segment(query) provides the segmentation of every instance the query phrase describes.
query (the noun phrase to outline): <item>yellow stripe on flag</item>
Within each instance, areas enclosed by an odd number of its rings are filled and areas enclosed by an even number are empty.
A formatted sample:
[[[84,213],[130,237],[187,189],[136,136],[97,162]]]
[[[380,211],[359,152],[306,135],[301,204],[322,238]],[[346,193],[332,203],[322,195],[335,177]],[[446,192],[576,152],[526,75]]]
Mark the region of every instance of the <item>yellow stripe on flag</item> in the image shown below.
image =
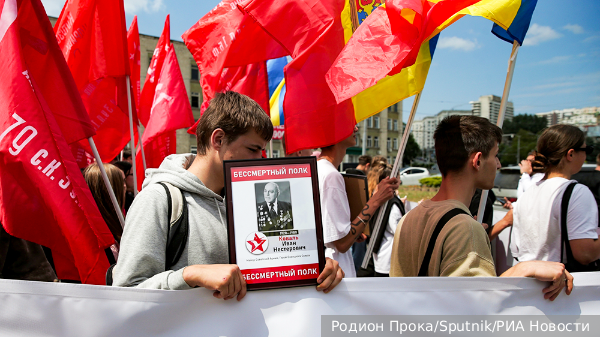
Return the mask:
[[[365,90],[352,98],[353,104],[355,108],[355,115],[357,123],[404,99],[416,94],[422,92],[432,60],[428,41],[422,45],[414,65],[403,69],[401,72],[393,76],[387,76],[381,80],[375,85]]]
[[[285,84],[285,79],[283,79],[277,87],[270,99],[269,101],[270,109],[270,116],[273,126],[280,126],[280,120],[279,101],[279,97],[283,87]]]

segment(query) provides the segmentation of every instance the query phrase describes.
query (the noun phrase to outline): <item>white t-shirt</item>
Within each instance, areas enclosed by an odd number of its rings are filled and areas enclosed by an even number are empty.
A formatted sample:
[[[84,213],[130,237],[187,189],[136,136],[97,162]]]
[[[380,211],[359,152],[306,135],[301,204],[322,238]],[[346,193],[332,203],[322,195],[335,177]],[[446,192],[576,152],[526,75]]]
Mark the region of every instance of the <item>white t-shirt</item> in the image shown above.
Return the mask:
[[[397,226],[399,222],[402,217],[400,210],[395,204],[391,209],[386,230],[382,239],[380,247],[379,252],[373,254],[374,264],[376,273],[389,274],[390,269],[391,257],[393,245],[393,241]]]
[[[523,173],[519,181],[517,189],[517,198],[520,198],[527,189],[543,179],[545,175],[542,173],[536,173],[532,176],[526,173]]]
[[[557,177],[541,181],[528,188],[521,198],[513,206],[513,226],[510,247],[513,255],[520,261],[540,260],[560,262],[561,252],[561,226],[560,222],[562,197],[568,184],[575,181]],[[567,218],[567,228],[569,240],[582,239],[597,239],[598,235],[596,231],[598,224],[598,209],[592,193],[586,185],[578,184],[574,189],[569,202]]]
[[[342,176],[333,165],[332,163],[325,159],[322,159],[317,161],[317,166],[320,194],[324,241],[326,247],[325,256],[336,260],[345,273],[345,277],[356,277],[356,273],[352,256],[351,249],[344,253],[339,252],[336,248],[333,242],[345,237],[350,231],[351,227],[350,212],[344,181]]]

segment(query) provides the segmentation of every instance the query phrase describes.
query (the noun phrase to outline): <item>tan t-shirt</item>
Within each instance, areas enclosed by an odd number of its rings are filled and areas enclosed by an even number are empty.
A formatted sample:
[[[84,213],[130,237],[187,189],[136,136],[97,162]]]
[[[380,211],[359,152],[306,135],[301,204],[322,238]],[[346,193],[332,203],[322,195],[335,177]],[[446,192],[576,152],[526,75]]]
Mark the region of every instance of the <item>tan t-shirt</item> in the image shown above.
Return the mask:
[[[496,276],[489,239],[482,225],[473,219],[467,207],[457,200],[434,201],[425,200],[417,207],[404,216],[400,222],[395,234],[391,262],[390,277],[410,277],[417,276],[431,236],[439,220],[451,209],[460,208],[469,213],[456,215],[444,227],[438,236],[429,266],[428,276]]]

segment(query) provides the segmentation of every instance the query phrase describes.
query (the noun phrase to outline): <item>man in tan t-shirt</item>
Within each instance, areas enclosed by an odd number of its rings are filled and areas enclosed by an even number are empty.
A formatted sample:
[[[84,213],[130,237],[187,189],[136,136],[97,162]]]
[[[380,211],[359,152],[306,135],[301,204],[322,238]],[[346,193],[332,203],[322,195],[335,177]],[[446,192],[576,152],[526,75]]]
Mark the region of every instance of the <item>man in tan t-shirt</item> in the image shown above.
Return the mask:
[[[473,219],[467,206],[477,188],[488,190],[492,188],[496,172],[500,165],[497,155],[502,136],[502,130],[484,118],[472,116],[451,116],[444,119],[438,126],[434,134],[436,155],[439,168],[442,174],[442,182],[439,192],[430,200],[426,200],[402,218],[395,233],[391,264],[390,277],[404,277],[418,276],[422,264],[428,262],[427,276],[496,276],[488,235],[481,224]],[[572,291],[573,279],[562,263],[543,261],[530,261],[520,263],[503,273],[501,277],[534,277],[539,280],[552,283],[543,290],[545,299],[554,300],[566,286],[567,295]],[[424,262],[430,239],[439,221],[447,212],[459,208],[465,213],[456,215],[449,220],[439,233],[429,260]]]

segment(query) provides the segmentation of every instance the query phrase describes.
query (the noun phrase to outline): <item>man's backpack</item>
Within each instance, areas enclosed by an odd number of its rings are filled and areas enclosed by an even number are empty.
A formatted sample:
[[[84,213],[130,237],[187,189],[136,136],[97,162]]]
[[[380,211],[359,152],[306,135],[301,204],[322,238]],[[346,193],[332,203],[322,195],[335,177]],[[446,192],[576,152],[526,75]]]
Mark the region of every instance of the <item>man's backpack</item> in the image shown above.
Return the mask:
[[[577,183],[573,182],[568,185],[563,195],[561,206],[561,262],[564,261],[563,256],[563,252],[566,252],[566,258],[565,267],[567,271],[572,272],[600,271],[600,260],[597,260],[587,265],[584,265],[580,263],[574,258],[569,241],[567,227],[567,222],[568,204],[574,188]]]
[[[179,260],[186,246],[189,234],[189,223],[187,202],[180,189],[168,183],[158,182],[165,190],[167,194],[169,226],[168,225],[165,265],[165,271],[171,269]],[[106,284],[110,286],[113,282],[112,272],[117,263],[113,263],[108,269],[106,275]]]

